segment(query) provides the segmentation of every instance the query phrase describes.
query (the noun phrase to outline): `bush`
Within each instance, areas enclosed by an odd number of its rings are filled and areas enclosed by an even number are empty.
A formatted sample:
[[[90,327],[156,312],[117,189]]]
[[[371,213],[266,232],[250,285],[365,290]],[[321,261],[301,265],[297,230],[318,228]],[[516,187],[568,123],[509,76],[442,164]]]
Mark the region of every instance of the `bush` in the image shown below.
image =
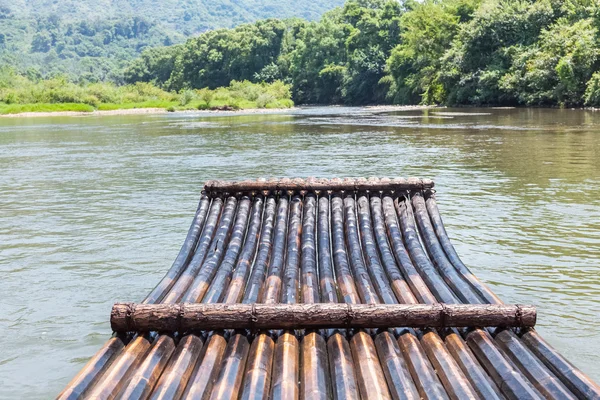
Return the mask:
[[[247,81],[234,81],[227,87],[223,87],[212,90],[206,88],[197,91],[185,90],[178,94],[166,91],[144,82],[120,86],[110,83],[74,83],[60,77],[35,82],[26,77],[0,69],[0,101],[7,105],[70,104],[69,110],[74,109],[73,103],[86,110],[94,109],[109,110],[151,107],[174,110],[178,107],[205,109],[220,107],[237,109],[258,107],[259,108],[288,107],[292,106],[290,86],[278,80],[270,84],[264,83],[257,84]],[[200,105],[196,99],[201,100]],[[61,107],[53,107],[57,110]]]
[[[596,107],[600,106],[600,72],[595,72],[592,76],[590,80],[587,82],[586,89],[584,96],[585,101],[585,105],[589,106]]]
[[[195,97],[195,96],[194,92],[190,90],[185,90],[180,96],[179,103],[181,106],[185,106],[189,104]]]
[[[276,101],[277,100],[274,95],[273,95],[269,93],[264,93],[260,95],[256,101],[257,107],[260,108],[266,108],[268,104],[269,104]]]

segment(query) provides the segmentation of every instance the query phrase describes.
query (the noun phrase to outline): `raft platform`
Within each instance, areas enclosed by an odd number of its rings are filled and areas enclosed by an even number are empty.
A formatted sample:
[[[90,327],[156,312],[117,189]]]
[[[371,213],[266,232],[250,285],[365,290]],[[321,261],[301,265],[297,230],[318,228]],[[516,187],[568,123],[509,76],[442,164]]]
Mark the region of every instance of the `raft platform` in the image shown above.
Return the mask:
[[[115,304],[110,320],[115,333],[57,397],[61,399],[181,399],[600,399],[600,387],[548,344],[535,330],[535,307],[505,304],[464,265],[451,243],[440,216],[431,179],[311,179],[258,180],[237,182],[207,181],[182,249],[163,279],[140,304]]]

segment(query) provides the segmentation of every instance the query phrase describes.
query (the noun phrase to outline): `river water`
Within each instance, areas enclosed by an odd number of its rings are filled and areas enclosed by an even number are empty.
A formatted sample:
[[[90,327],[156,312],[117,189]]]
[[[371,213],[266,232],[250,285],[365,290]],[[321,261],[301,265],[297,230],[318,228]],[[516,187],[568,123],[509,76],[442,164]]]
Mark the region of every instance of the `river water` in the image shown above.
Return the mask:
[[[436,180],[438,202],[450,235],[464,262],[506,302],[534,304],[539,308],[538,329],[546,339],[591,377],[600,381],[600,174],[600,112],[577,110],[523,109],[458,109],[396,110],[332,107],[303,109],[273,114],[180,114],[0,119],[0,398],[47,398],[56,395],[110,335],[109,310],[115,301],[139,301],[151,290],[174,260],[195,210],[203,181],[216,178],[235,179],[263,177],[420,176]]]

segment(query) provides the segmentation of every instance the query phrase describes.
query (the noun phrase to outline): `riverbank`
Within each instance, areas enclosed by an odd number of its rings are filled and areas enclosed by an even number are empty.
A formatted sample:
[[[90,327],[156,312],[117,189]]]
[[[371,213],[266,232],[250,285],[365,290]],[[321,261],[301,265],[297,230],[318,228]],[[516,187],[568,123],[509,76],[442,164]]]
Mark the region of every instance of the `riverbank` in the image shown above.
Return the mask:
[[[219,109],[213,110],[194,110],[194,109],[170,111],[164,108],[143,108],[127,109],[105,110],[83,111],[64,111],[42,112],[26,112],[10,114],[0,114],[0,118],[31,118],[40,117],[73,116],[106,116],[129,115],[164,114],[168,113],[205,114],[221,113],[225,114],[229,113],[234,114],[244,113],[253,114],[267,113],[287,111],[298,109],[295,107],[287,108],[253,108],[234,110],[223,110]]]
[[[275,112],[294,111],[299,109],[299,107],[257,108],[244,108],[236,110],[226,109],[201,110],[193,109],[168,110],[164,108],[148,107],[146,108],[118,109],[112,110],[76,111],[27,112],[8,114],[0,114],[0,118],[20,118],[41,117],[64,116],[112,116],[121,115],[156,114],[176,113],[197,114],[201,115],[218,113],[219,114],[238,114],[242,113],[249,114],[274,113]],[[365,109],[377,112],[387,112],[417,110],[437,108],[441,108],[441,106],[422,105],[379,105],[375,106],[366,106]],[[338,106],[329,106],[333,108]]]

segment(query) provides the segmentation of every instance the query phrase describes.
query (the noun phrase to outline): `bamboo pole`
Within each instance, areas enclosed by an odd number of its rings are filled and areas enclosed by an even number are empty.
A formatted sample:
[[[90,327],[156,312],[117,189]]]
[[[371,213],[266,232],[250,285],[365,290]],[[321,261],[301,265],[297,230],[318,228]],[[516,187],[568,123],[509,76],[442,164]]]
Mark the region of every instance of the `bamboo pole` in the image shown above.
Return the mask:
[[[353,362],[351,350],[347,340],[340,332],[336,331],[327,339],[327,350],[332,380],[331,382],[333,398],[337,400],[349,399],[350,400],[359,400],[356,375]]]
[[[325,303],[333,303],[338,301],[336,284],[334,274],[332,260],[331,247],[329,198],[326,196],[321,196],[318,202],[318,219],[317,226],[318,248],[317,252],[318,258],[318,270],[321,301]]]
[[[211,199],[203,193],[200,200],[195,216],[189,229],[185,240],[172,266],[159,283],[144,300],[142,303],[151,304],[160,302],[164,296],[178,279],[193,257],[201,235],[211,203]]]
[[[302,367],[300,374],[300,399],[332,399],[327,352],[327,345],[325,340],[320,333],[312,331],[307,333],[302,337],[300,349],[300,363]]]
[[[426,189],[433,188],[434,182],[428,179],[410,178],[406,179],[402,178],[387,179],[375,181],[373,180],[369,181],[363,178],[346,178],[342,180],[336,179],[320,179],[310,178],[306,179],[298,178],[294,179],[285,178],[277,180],[261,180],[235,181],[234,182],[213,180],[206,182],[205,186],[205,190],[211,194],[220,193],[254,192],[263,191],[336,191],[347,190],[364,191],[368,190],[373,191],[387,190],[404,191],[418,191]]]
[[[273,378],[271,390],[271,397],[279,399],[299,399],[298,381],[299,377],[299,342],[293,331],[285,331],[276,341],[273,365]],[[303,205],[300,196],[294,195],[290,203],[290,213],[287,243],[285,267],[283,274],[283,280],[281,302],[290,305],[298,302],[299,284],[300,248],[302,229],[302,219]]]
[[[273,241],[273,247],[267,279],[265,283],[265,303],[271,303],[278,302],[281,294],[282,278],[284,266],[289,208],[289,202],[287,197],[279,197],[276,223]]]
[[[423,280],[426,282],[429,289],[435,296],[438,301],[449,304],[454,303],[459,303],[460,301],[447,285],[429,259],[423,250],[419,241],[419,236],[413,221],[412,214],[412,208],[409,203],[397,197],[395,204],[399,216],[405,243],[410,256]]]
[[[331,212],[332,238],[335,272],[340,296],[344,303],[348,303],[353,304],[360,303],[360,299],[357,288],[350,269],[350,265],[348,261],[348,255],[344,231],[344,206],[341,194],[336,193],[332,196],[331,203]]]
[[[469,284],[450,262],[448,261],[433,229],[423,198],[420,193],[414,193],[412,197],[412,206],[414,207],[416,220],[418,228],[430,258],[448,285],[463,302],[473,304],[478,304],[482,303],[482,299],[477,295]],[[411,206],[407,200],[407,207]]]
[[[359,231],[365,263],[369,272],[371,279],[378,294],[380,301],[386,304],[394,304],[399,302],[390,286],[388,277],[380,259],[379,253],[373,231],[373,224],[371,218],[370,202],[367,196],[363,194],[359,194],[356,202],[359,226]]]
[[[129,379],[128,384],[124,388],[119,395],[120,398],[133,400],[136,399],[146,399],[149,395],[154,386],[151,383],[157,382],[158,379],[175,349],[175,343],[172,337],[168,335],[161,335],[153,344],[151,349]]]
[[[447,234],[436,202],[434,193],[430,190],[426,190],[424,195],[427,210],[437,237],[448,259],[462,275],[472,286],[480,297],[484,299],[486,303],[495,304],[503,303],[497,295],[496,295],[467,268],[458,255]]]
[[[200,283],[204,284],[203,288],[207,289],[207,283],[212,279],[213,271],[221,262],[226,246],[229,257],[234,263],[239,249],[239,243],[244,234],[248,218],[249,206],[249,198],[243,198],[239,203],[235,197],[229,197],[219,221],[217,229],[211,242],[211,246],[198,273],[183,295],[171,292],[164,301],[171,301],[176,298],[187,300],[196,296],[194,292]],[[181,340],[171,358],[166,366],[156,387],[152,393],[152,399],[168,398],[175,394],[178,398],[182,395],[193,372],[197,361],[200,357],[204,346],[204,340],[195,334],[189,334]],[[148,382],[151,387],[154,382]],[[232,222],[235,215],[235,223]],[[232,238],[233,242],[228,241]]]
[[[412,333],[405,333],[398,338],[398,344],[403,354],[412,377],[420,396],[424,399],[448,399],[447,394],[437,376],[417,338]]]
[[[349,271],[343,233],[343,204],[341,198],[337,196],[330,198],[323,196],[319,199],[318,222],[319,271],[322,301],[326,303],[338,303],[338,284],[341,298],[348,302],[358,301],[355,287]],[[327,340],[327,352],[330,370],[332,397],[337,400],[342,399],[359,400],[359,395],[355,371],[350,346],[347,340],[339,330],[329,331],[329,336]],[[336,276],[334,279],[334,267]]]
[[[246,220],[249,209],[249,201],[242,201],[240,205],[240,210],[236,213],[238,202],[235,197],[229,197],[218,228],[207,256],[201,268],[189,286],[185,294],[181,299],[182,302],[200,302],[205,295],[210,283],[214,277],[226,251],[232,231],[235,226],[233,222],[234,220],[238,221],[244,215]]]
[[[263,220],[256,232],[250,231],[248,235],[251,240],[252,251],[244,251],[238,264],[231,284],[225,302],[230,303],[240,302],[247,303],[254,303],[260,301],[261,293],[266,276],[271,250],[271,241],[276,208],[276,201],[273,197],[269,197],[266,201],[263,213]],[[249,280],[246,278],[250,274]]]
[[[496,385],[490,377],[481,366],[471,351],[466,345],[463,339],[457,333],[453,333],[446,336],[444,341],[448,351],[456,361],[476,392],[477,392],[480,398],[487,400],[500,400],[504,398]]]
[[[283,281],[281,302],[289,304],[297,303],[299,299],[300,268],[300,249],[302,229],[302,224],[303,204],[300,196],[294,195],[291,200],[290,205],[290,216],[287,243],[287,247],[285,256],[286,260],[283,276]]]
[[[300,361],[301,365],[300,374],[300,399],[331,399],[331,393],[326,342],[319,332],[313,331],[306,331],[300,343]],[[317,216],[317,200],[313,194],[307,194],[304,200],[301,242],[301,293],[303,303],[318,303],[320,299],[319,287],[320,288],[317,264],[316,222]]]
[[[373,340],[365,331],[362,330],[355,333],[350,340],[350,345],[355,367],[359,392],[362,399],[392,399],[385,379],[385,375],[379,359],[376,350]]]
[[[268,245],[261,240],[262,247],[257,260],[268,264],[267,277],[263,284],[264,288],[259,291],[259,302],[272,304],[278,301],[281,290],[281,279],[283,271],[284,256],[289,208],[289,202],[287,197],[280,197],[278,202],[275,220],[275,227],[272,233],[273,240]],[[269,333],[261,332],[254,340],[249,352],[247,372],[244,377],[242,391],[240,395],[240,399],[259,399],[269,395],[272,375],[271,373],[272,367],[267,370],[260,365],[273,366],[273,361],[275,344]]]
[[[396,400],[404,399],[409,400],[415,400],[420,399],[420,397],[397,342],[391,334],[387,331],[379,334],[375,337],[375,344],[379,359],[383,367],[384,372],[392,397]]]
[[[529,330],[520,338],[529,348],[548,368],[554,372],[559,379],[580,399],[591,399],[600,400],[600,387],[581,371],[575,367],[553,348],[534,330]]]
[[[286,400],[299,398],[298,377],[299,379],[299,343],[293,331],[284,331],[277,340],[275,346],[273,360],[273,368],[271,392],[270,396],[274,399],[279,399]]]
[[[219,372],[219,367],[223,358],[227,342],[222,331],[214,331],[207,342],[205,351],[200,362],[197,362],[197,365],[190,378],[183,394],[181,398],[188,399],[202,399],[208,397]]]
[[[385,219],[386,230],[396,259],[399,267],[411,290],[420,303],[431,304],[436,303],[437,300],[413,264],[404,244],[403,239],[394,204],[392,197],[388,195],[384,195],[382,202],[383,211]]]
[[[524,376],[517,372],[507,358],[495,345],[488,333],[482,330],[477,330],[468,334],[466,339],[467,343],[480,362],[507,398],[512,399],[543,399],[542,395]]]
[[[576,398],[550,371],[546,370],[545,366],[535,356],[519,339],[512,331],[505,330],[495,335],[495,341],[521,371],[547,399],[556,399],[575,400]]]
[[[373,227],[378,249],[381,255],[382,262],[390,282],[391,287],[396,297],[400,303],[409,304],[413,304],[418,303],[417,299],[411,290],[407,282],[404,278],[397,264],[389,244],[386,232],[385,220],[384,218],[381,198],[377,196],[371,196],[370,201],[371,210],[373,218]]]
[[[249,199],[243,195],[239,205],[233,232],[223,260],[218,268],[217,273],[207,280],[210,284],[208,291],[202,298],[202,303],[207,304],[218,302],[225,298],[226,303],[240,301],[244,289],[243,284],[230,285],[234,265],[236,265],[236,273],[242,278],[237,278],[236,283],[248,276],[248,266],[250,254],[254,254],[256,250],[258,233],[262,220],[263,200],[261,196],[256,197],[253,201],[250,221],[248,226]],[[214,344],[206,349],[203,357],[190,381],[192,389],[186,391],[186,397],[191,398],[199,397],[208,398],[227,393],[232,382],[237,382],[238,387],[242,377],[241,364],[243,368],[249,347],[247,338],[234,332],[225,346],[221,333],[217,332],[214,336]],[[243,236],[247,237],[242,250]],[[242,254],[240,260],[237,260],[241,250]],[[210,377],[208,381],[205,374]]]
[[[356,213],[355,200],[351,194],[344,197],[344,218],[346,238],[350,264],[353,277],[356,282],[357,289],[362,302],[368,304],[376,304],[380,302],[379,297],[374,288],[374,285],[364,262],[360,243]]]
[[[125,345],[123,337],[119,336],[113,336],[86,364],[82,370],[78,373],[56,398],[62,400],[71,399],[76,399],[84,396],[85,393],[111,364]]]
[[[237,399],[243,376],[243,369],[248,354],[249,346],[248,340],[245,335],[239,334],[235,334],[229,341],[225,351],[222,364],[218,378],[210,397],[211,400],[226,399]]]
[[[207,254],[220,218],[223,205],[223,201],[219,196],[213,199],[206,223],[192,260],[190,262],[188,267],[179,277],[167,294],[160,302],[169,303],[178,301],[185,292],[200,269],[203,264]]]
[[[316,241],[315,228],[316,230],[316,197],[312,194],[305,195],[301,239],[301,298],[304,303],[320,303],[319,284],[319,280],[317,268]]]
[[[432,332],[427,332],[421,340],[424,349],[445,389],[450,398],[458,400],[467,399],[478,399],[480,398],[457,363],[448,351],[444,343],[436,333]]]
[[[126,351],[121,352],[119,357],[113,361],[110,367],[102,377],[102,380],[95,385],[86,393],[86,397],[94,399],[114,399],[126,383],[133,370],[138,366],[142,358],[149,350],[151,343],[147,336],[139,336],[127,345]]]
[[[274,349],[274,342],[270,335],[264,333],[258,335],[252,342],[246,367],[240,399],[244,400],[253,399],[267,400],[269,397],[269,387],[271,379]]]
[[[206,221],[207,212],[211,206],[211,199],[203,193],[197,208],[196,213],[180,251],[170,269],[159,283],[144,300],[143,303],[152,304],[158,302],[162,299],[189,264]],[[113,336],[90,360],[57,397],[62,400],[79,398],[96,383],[101,376],[108,370],[113,362],[120,357],[124,347],[123,338]]]
[[[196,363],[200,355],[204,342],[199,336],[189,334],[183,337],[179,343],[152,392],[149,398],[153,400],[164,399],[178,399],[181,397]]]

